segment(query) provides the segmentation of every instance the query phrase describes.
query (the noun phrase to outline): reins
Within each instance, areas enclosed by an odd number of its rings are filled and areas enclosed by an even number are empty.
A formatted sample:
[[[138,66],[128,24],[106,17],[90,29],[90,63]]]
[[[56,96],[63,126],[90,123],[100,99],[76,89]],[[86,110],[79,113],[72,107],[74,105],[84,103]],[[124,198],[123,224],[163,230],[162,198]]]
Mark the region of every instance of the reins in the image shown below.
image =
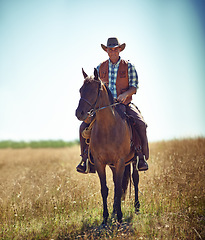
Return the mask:
[[[102,107],[95,109],[91,109],[88,113],[88,114],[90,117],[94,116],[95,113],[108,107],[112,107],[117,105],[121,103],[119,102],[112,104]]]

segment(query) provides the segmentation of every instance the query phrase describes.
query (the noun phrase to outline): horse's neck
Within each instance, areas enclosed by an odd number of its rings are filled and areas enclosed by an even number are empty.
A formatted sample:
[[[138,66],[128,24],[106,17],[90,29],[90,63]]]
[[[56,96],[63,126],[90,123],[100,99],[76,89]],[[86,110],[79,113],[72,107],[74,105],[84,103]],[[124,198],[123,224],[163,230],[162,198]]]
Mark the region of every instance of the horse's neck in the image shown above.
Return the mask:
[[[97,122],[98,122],[103,126],[108,126],[108,124],[112,125],[116,123],[117,119],[117,116],[115,110],[114,111],[113,107],[107,107],[102,110],[99,110],[96,114],[96,118]],[[107,94],[105,90],[103,90],[101,94],[101,98],[99,99],[98,106],[99,108],[111,105],[108,94]]]

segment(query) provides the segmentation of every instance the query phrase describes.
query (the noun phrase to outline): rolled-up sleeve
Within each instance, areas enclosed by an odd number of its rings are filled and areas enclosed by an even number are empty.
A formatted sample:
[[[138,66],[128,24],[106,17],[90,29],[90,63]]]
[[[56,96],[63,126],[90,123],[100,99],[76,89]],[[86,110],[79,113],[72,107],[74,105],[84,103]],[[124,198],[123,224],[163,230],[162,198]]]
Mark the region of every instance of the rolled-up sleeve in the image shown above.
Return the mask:
[[[136,88],[137,91],[138,87],[138,75],[134,65],[128,62],[128,73],[129,83],[129,87],[130,87],[132,86]]]

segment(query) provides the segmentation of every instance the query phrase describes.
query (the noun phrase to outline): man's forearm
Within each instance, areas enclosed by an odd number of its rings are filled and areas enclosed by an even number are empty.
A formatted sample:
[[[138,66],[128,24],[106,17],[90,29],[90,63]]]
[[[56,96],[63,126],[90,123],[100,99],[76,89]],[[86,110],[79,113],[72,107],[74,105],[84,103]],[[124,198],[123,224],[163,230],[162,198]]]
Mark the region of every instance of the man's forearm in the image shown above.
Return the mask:
[[[119,95],[117,99],[119,100],[117,101],[124,102],[125,102],[127,98],[131,97],[132,95],[136,93],[136,88],[132,86],[133,87],[131,87],[126,91],[123,93]]]

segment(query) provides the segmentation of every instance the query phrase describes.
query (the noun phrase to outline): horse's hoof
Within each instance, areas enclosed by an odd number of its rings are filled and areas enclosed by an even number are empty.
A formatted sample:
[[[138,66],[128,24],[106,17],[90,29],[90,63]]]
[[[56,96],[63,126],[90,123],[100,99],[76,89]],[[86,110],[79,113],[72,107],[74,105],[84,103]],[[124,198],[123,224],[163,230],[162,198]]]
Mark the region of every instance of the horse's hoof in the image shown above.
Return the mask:
[[[117,224],[120,225],[121,225],[122,221],[122,217],[121,219],[118,219]]]
[[[115,218],[117,214],[116,212],[112,212],[111,218]]]
[[[138,208],[136,209],[135,210],[135,214],[138,214],[136,215],[140,214],[140,209]]]
[[[103,221],[100,226],[101,230],[102,229],[106,228],[107,224],[108,223]]]
[[[120,223],[121,225],[122,221],[122,216],[123,218],[122,212],[121,212],[117,214],[117,219],[119,224]]]
[[[107,218],[104,218],[102,223],[101,224],[102,227],[106,227],[107,223]]]
[[[138,214],[140,213],[140,204],[138,200],[136,203],[135,201],[135,213]]]

